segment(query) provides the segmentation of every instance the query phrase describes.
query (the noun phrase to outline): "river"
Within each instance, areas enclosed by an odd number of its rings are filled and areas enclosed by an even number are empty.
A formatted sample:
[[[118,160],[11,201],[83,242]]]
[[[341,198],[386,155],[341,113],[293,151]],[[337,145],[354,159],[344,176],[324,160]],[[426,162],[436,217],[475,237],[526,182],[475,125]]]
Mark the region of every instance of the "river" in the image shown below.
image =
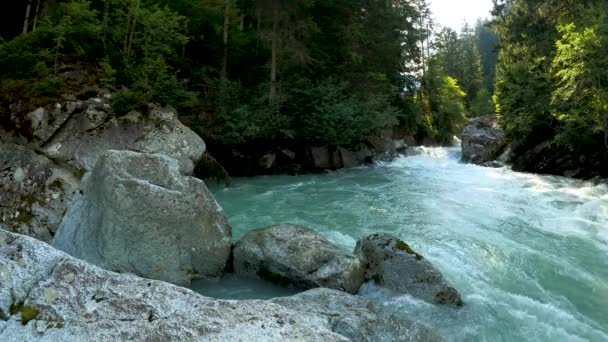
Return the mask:
[[[406,295],[391,297],[375,286],[364,286],[359,292],[398,313],[426,323],[451,341],[608,341],[608,186],[558,177],[516,173],[507,168],[486,168],[460,163],[459,148],[425,148],[423,154],[377,165],[319,175],[258,177],[249,179],[236,179],[230,187],[212,187],[212,191],[227,213],[237,239],[249,230],[278,223],[295,223],[314,228],[340,247],[352,251],[358,238],[377,232],[389,232],[398,236],[431,261],[462,294],[466,305],[461,310],[431,305]],[[236,281],[228,281],[215,290],[220,297],[245,298],[257,293],[260,298],[288,294],[289,289],[266,288],[260,283],[240,284]],[[249,286],[249,294],[243,294],[243,286]]]

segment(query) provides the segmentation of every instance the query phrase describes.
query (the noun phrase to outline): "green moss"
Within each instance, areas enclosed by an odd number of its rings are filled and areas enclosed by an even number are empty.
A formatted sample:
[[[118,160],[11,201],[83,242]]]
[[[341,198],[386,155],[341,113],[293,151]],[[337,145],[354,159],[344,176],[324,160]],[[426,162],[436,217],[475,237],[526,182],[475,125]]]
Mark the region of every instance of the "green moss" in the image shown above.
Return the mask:
[[[43,206],[46,204],[45,201],[30,193],[22,196],[22,202],[26,204],[30,207],[34,205],[34,204],[38,204],[39,206]]]
[[[15,303],[10,306],[10,315],[16,315],[21,313],[21,321],[22,325],[27,325],[28,322],[37,318],[40,313],[39,310],[34,307],[26,306],[22,303]]]
[[[55,180],[48,185],[49,189],[56,191],[62,191],[63,189],[63,183],[58,179]]]
[[[423,257],[417,253],[406,243],[400,240],[399,240],[395,243],[395,247],[409,254],[414,255],[415,255],[417,260],[419,260],[423,259]]]
[[[46,204],[45,201],[30,193],[31,194],[26,194],[22,195],[20,199],[21,204],[19,211],[19,215],[15,218],[14,223],[17,225],[30,223],[34,217],[32,206],[36,204],[42,207]]]
[[[289,278],[279,274],[272,272],[267,268],[265,267],[261,267],[257,272],[257,276],[262,279],[273,283],[282,286],[286,287],[292,284],[292,282]]]
[[[31,210],[30,211],[20,212],[19,216],[15,219],[15,223],[20,224],[25,224],[30,223],[33,219],[33,214]]]

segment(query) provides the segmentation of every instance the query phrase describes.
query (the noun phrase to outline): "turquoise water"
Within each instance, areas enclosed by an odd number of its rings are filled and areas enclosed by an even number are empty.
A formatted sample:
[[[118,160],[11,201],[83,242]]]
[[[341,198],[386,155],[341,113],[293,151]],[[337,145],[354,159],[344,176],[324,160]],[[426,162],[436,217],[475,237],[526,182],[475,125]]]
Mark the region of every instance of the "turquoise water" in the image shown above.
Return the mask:
[[[458,310],[431,305],[407,296],[391,297],[376,287],[364,286],[360,293],[399,313],[424,322],[435,328],[450,341],[608,341],[608,186],[556,177],[516,173],[506,168],[494,169],[459,163],[459,149],[429,148],[420,156],[402,158],[390,163],[321,175],[260,177],[251,179],[236,179],[230,188],[212,187],[214,194],[227,213],[237,239],[249,230],[278,223],[294,223],[314,228],[343,249],[352,250],[358,238],[377,232],[390,232],[400,237],[435,264],[464,297],[466,305]],[[223,289],[223,296],[230,296],[230,286]],[[238,297],[243,288],[235,290],[234,297]]]

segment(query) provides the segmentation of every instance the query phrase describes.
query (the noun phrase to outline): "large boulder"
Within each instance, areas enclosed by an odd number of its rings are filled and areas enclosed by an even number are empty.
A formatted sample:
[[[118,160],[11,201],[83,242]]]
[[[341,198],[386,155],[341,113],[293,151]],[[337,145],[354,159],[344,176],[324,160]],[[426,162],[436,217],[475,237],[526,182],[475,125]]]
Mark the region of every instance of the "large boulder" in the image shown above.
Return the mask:
[[[307,291],[293,296],[277,298],[271,301],[295,310],[321,316],[328,318],[334,332],[346,337],[350,341],[371,341],[392,342],[421,341],[441,341],[442,339],[422,324],[387,313],[364,297],[350,295],[343,292],[330,289],[320,288]]]
[[[334,169],[333,162],[333,158],[332,154],[327,147],[311,147],[309,150],[309,154],[312,165],[314,169],[324,170],[325,169]]]
[[[107,151],[98,161],[94,169],[83,177],[80,193],[76,195],[65,216],[53,241],[54,246],[76,257],[110,270],[121,272],[130,272],[144,277],[187,285],[193,277],[215,278],[221,275],[230,254],[231,229],[222,210],[201,180],[181,175],[178,160],[162,155],[145,154],[127,151]]]
[[[461,139],[462,153],[462,157],[465,161],[481,165],[487,162],[493,161],[497,159],[505,149],[506,145],[505,135],[498,123],[498,115],[489,115],[471,119],[467,123],[463,131]]]
[[[351,254],[342,251],[313,230],[305,227],[293,225],[279,225],[250,231],[237,242],[233,249],[233,258],[234,272],[239,276],[264,279],[286,285],[293,285],[300,288],[306,289],[318,287],[327,287],[352,293],[356,293],[363,282],[364,272],[363,266],[360,260]]]
[[[191,175],[196,165],[205,151],[205,145],[202,139],[195,133],[183,125],[177,118],[173,111],[152,106],[146,116],[135,111],[123,116],[112,115],[106,99],[97,98],[84,102],[71,102],[66,105],[66,111],[70,115],[62,115],[61,118],[65,117],[64,123],[49,135],[46,130],[42,130],[46,139],[42,147],[45,154],[51,158],[65,163],[78,170],[84,172],[91,171],[97,160],[107,150],[128,150],[149,153],[157,153],[164,154],[178,160],[180,171],[184,174]],[[40,124],[41,128],[49,125]],[[43,118],[40,122],[46,122]]]
[[[17,144],[0,142],[0,225],[14,232],[29,235],[44,241],[50,241],[55,233],[74,193],[79,188],[79,179],[66,169],[33,150]]]
[[[278,341],[438,341],[439,337],[422,325],[384,314],[366,299],[327,289],[316,289],[293,297],[266,301],[256,300],[248,301],[216,300],[199,295],[187,289],[157,281],[143,279],[132,275],[112,273],[71,257],[40,241],[0,230],[0,340],[8,342],[43,341]]]
[[[337,149],[338,157],[339,155],[340,165],[338,166],[345,168],[350,168],[359,166],[371,163],[374,157],[373,151],[368,148],[365,144],[360,144],[356,149],[352,150],[346,149],[341,147]]]
[[[410,248],[406,243],[388,234],[373,234],[357,242],[354,253],[366,262],[366,279],[373,281],[380,286],[396,292],[408,294],[431,303],[440,304],[448,304],[458,306],[463,304],[459,293],[447,283],[441,274],[430,262]]]

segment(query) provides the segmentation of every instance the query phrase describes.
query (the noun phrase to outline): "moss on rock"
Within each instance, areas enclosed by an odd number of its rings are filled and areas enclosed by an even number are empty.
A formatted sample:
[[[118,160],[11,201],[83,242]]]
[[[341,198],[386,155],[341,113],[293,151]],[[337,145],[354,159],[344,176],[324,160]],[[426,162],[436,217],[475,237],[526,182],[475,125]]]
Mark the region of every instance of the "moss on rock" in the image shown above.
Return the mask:
[[[40,313],[38,309],[34,307],[29,306],[25,306],[24,303],[15,303],[10,306],[10,315],[16,315],[21,313],[21,321],[22,325],[27,325],[28,322],[37,318]]]
[[[400,240],[399,240],[395,243],[395,247],[409,254],[416,256],[416,260],[420,260],[424,258],[419,254],[414,251],[408,244]]]

